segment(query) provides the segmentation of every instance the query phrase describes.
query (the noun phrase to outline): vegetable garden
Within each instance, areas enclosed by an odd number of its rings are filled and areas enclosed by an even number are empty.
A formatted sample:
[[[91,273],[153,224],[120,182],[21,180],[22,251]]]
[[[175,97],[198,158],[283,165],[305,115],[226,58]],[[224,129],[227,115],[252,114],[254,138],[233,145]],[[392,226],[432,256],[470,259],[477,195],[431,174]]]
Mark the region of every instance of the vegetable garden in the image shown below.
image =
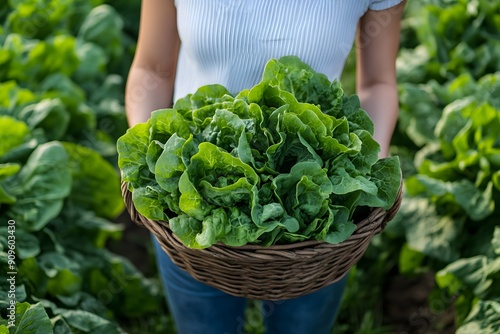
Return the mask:
[[[131,223],[124,211],[120,188],[116,142],[126,131],[123,93],[126,76],[132,59],[137,35],[140,1],[90,0],[10,0],[0,3],[0,100],[0,329],[0,333],[174,333],[154,264],[148,232]],[[364,257],[351,272],[334,333],[500,333],[500,141],[500,3],[483,0],[409,0],[402,27],[401,46],[397,64],[400,95],[400,116],[390,152],[401,161],[404,183],[404,196],[400,211],[383,232],[374,238]],[[256,301],[250,301],[245,326],[247,333],[262,333],[262,318]],[[351,56],[341,80],[345,93],[353,94],[353,60]],[[203,248],[216,241],[203,238]]]

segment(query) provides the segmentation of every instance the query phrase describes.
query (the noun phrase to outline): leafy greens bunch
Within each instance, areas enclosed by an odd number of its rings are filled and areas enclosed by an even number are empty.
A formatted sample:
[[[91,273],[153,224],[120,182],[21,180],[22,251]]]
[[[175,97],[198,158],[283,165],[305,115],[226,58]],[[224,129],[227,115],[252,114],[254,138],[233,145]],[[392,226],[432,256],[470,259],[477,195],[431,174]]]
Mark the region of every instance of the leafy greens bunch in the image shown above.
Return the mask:
[[[337,243],[346,239],[355,231],[354,216],[357,207],[379,207],[387,209],[393,205],[400,183],[401,176],[398,158],[378,159],[379,145],[372,137],[373,124],[366,112],[360,108],[359,99],[355,96],[346,97],[338,81],[330,82],[325,75],[315,72],[295,56],[271,60],[267,63],[260,83],[233,96],[221,85],[202,86],[196,92],[178,100],[172,108],[154,111],[148,122],[136,125],[118,140],[119,165],[123,180],[128,183],[136,209],[146,217],[156,220],[168,220],[170,228],[189,248],[206,248],[219,241],[232,247],[254,242],[266,246],[278,243],[290,243],[311,239]]]

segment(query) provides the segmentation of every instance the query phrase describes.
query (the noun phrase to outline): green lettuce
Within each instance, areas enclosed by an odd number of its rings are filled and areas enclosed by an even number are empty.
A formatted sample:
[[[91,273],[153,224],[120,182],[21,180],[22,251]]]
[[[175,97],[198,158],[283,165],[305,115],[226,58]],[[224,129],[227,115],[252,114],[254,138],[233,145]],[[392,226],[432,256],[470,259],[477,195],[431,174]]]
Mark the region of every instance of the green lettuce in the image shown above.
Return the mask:
[[[18,221],[20,226],[28,231],[38,231],[45,227],[53,218],[57,217],[63,208],[64,200],[71,192],[72,179],[68,159],[68,155],[61,143],[53,141],[38,146],[33,152],[25,164],[18,173],[2,182],[2,187],[7,190],[17,200],[7,209],[7,215]]]
[[[118,140],[119,166],[122,172],[123,181],[127,182],[136,209],[147,218],[168,221],[172,231],[190,248],[206,248],[218,242],[234,246],[250,243],[265,245],[296,242],[309,239],[337,243],[346,240],[355,230],[354,216],[360,207],[379,207],[388,210],[394,203],[401,179],[401,174],[398,157],[378,159],[380,146],[373,138],[373,124],[366,112],[360,108],[359,99],[355,96],[346,96],[337,80],[331,83],[324,74],[317,73],[297,58],[292,56],[279,59],[271,59],[266,66],[260,83],[233,96],[221,85],[207,85],[177,101],[173,108],[154,111],[148,122],[136,125]]]

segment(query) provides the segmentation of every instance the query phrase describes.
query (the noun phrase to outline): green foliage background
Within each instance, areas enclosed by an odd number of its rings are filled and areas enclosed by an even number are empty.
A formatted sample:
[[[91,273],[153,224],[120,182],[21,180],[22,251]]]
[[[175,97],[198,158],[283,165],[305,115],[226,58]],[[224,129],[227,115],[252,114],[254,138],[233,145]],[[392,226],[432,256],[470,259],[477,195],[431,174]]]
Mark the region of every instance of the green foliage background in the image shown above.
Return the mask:
[[[13,0],[0,4],[0,20],[4,23],[0,30],[0,218],[2,222],[0,239],[0,285],[1,333],[92,333],[161,332],[170,331],[171,322],[167,316],[161,288],[156,277],[147,278],[126,258],[110,251],[107,246],[111,240],[120,240],[124,227],[113,221],[124,209],[120,188],[120,178],[116,163],[116,140],[127,128],[123,103],[124,83],[133,55],[138,23],[133,21],[141,3],[137,2],[126,5],[96,0],[35,0],[17,1]],[[16,271],[16,326],[7,328],[8,286],[6,273]],[[16,267],[8,262],[9,241],[16,238]],[[7,228],[8,219],[15,219],[15,232]]]

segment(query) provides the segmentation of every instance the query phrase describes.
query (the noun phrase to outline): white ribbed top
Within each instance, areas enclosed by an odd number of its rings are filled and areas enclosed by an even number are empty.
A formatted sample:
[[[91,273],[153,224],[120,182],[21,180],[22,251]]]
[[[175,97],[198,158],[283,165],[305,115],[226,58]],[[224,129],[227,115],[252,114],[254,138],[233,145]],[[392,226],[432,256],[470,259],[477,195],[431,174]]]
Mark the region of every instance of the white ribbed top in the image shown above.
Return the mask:
[[[390,8],[403,0],[204,0],[175,0],[177,11],[177,23],[181,42],[174,96],[174,101],[190,93],[194,93],[199,86],[216,83],[226,87],[232,93],[251,87],[260,81],[264,65],[269,59],[289,55],[296,55],[315,70],[325,74],[332,80],[340,77],[346,59],[352,47],[359,19],[368,9],[379,10]]]

